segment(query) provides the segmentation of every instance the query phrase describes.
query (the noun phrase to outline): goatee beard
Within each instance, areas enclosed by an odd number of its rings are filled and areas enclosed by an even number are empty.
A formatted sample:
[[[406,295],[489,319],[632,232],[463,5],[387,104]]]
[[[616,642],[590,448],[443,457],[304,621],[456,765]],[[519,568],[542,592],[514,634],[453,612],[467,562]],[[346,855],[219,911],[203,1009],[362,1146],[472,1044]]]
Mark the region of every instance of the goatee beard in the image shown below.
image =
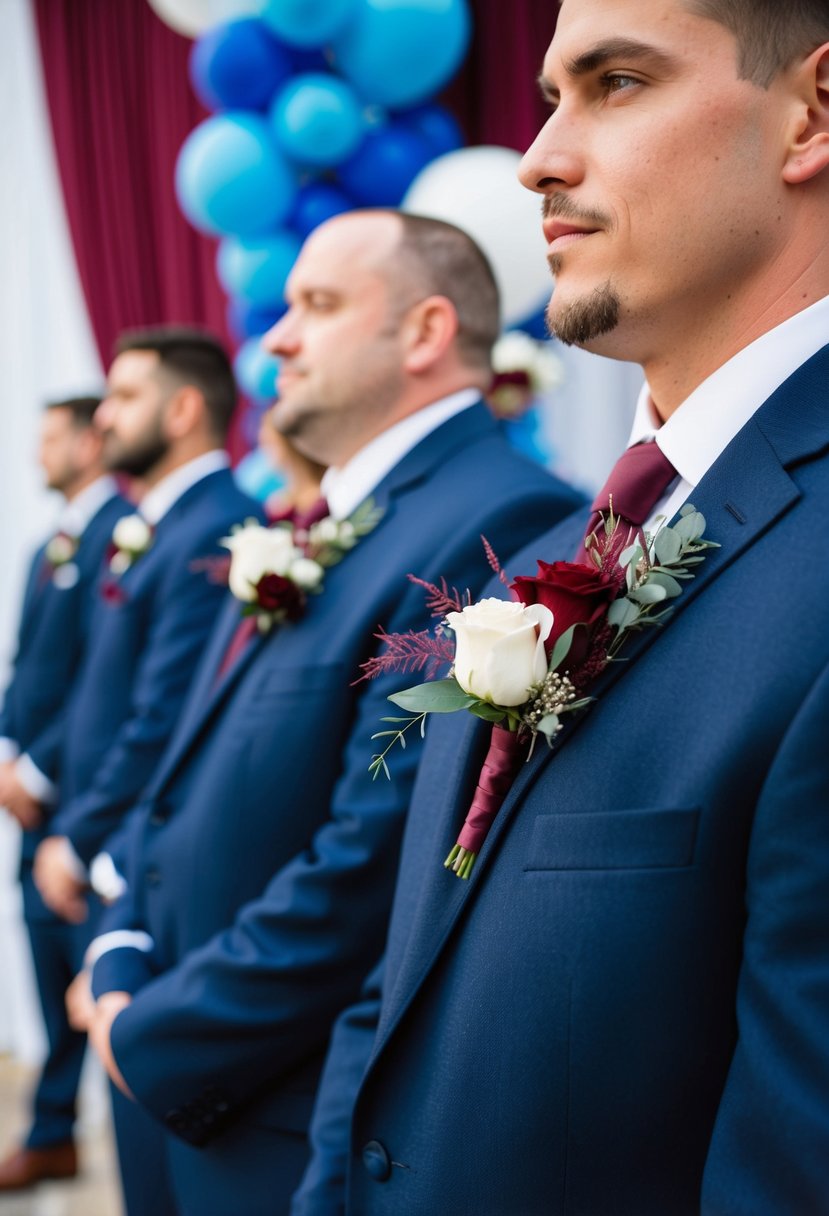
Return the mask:
[[[551,299],[546,312],[546,323],[551,334],[567,345],[583,346],[600,336],[610,332],[619,324],[620,299],[609,283],[598,287],[587,297],[576,300],[560,309],[556,310]]]

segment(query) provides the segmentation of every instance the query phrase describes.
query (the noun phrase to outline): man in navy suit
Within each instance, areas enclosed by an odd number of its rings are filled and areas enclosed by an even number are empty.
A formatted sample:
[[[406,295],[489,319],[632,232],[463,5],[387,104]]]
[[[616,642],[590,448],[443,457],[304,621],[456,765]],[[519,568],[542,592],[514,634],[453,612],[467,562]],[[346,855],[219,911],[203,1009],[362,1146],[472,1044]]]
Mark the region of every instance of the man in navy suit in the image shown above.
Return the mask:
[[[467,880],[462,882],[442,864],[461,826],[480,768],[488,728],[461,714],[432,723],[408,821],[384,967],[335,1030],[313,1125],[316,1156],[293,1207],[294,1215],[607,1216],[816,1216],[829,1210],[829,585],[829,244],[829,6],[822,0],[792,6],[773,0],[564,0],[541,80],[554,111],[522,164],[523,183],[540,194],[555,285],[547,317],[557,335],[599,353],[639,361],[647,375],[631,442],[654,440],[668,473],[640,520],[647,527],[692,502],[714,543],[661,627],[638,633],[592,688],[594,703],[519,769]],[[588,522],[586,514],[538,540],[507,564],[511,575],[533,574],[536,560],[572,559]]]
[[[71,922],[87,916],[86,890],[90,865],[146,784],[175,724],[198,659],[224,594],[194,563],[220,554],[219,541],[236,524],[259,510],[235,485],[223,445],[237,397],[231,367],[222,346],[201,331],[166,328],[123,334],[108,376],[107,392],[95,418],[104,435],[104,455],[109,467],[138,480],[143,490],[139,512],[118,523],[92,626],[95,645],[89,648],[71,693],[62,740],[60,797],[57,811],[35,857],[35,879],[45,902]]]
[[[97,579],[113,526],[130,508],[103,466],[101,434],[92,422],[100,398],[79,396],[48,405],[41,419],[40,458],[46,484],[66,499],[53,536],[33,556],[24,595],[17,652],[0,713],[0,801],[23,828],[20,876],[25,914],[49,1048],[35,1091],[32,1124],[23,1146],[0,1163],[0,1193],[20,1189],[41,1178],[74,1176],[78,1167],[72,1135],[77,1088],[86,1038],[69,1028],[63,996],[90,939],[88,928],[66,924],[43,905],[33,883],[32,862],[36,846],[45,833],[58,777],[58,758],[65,706],[89,635]]]
[[[178,729],[132,821],[128,893],[108,917],[92,950],[97,1010],[90,1029],[111,1073],[134,1097],[133,1120],[156,1121],[179,1212],[202,1216],[243,1211],[248,1216],[285,1211],[306,1159],[306,1129],[327,1034],[337,1012],[354,997],[383,940],[404,815],[419,747],[414,738],[390,781],[371,781],[372,736],[390,690],[409,679],[397,676],[355,685],[362,664],[378,650],[377,631],[423,629],[429,621],[422,589],[406,581],[409,573],[466,587],[486,580],[481,532],[502,551],[578,505],[577,494],[509,449],[480,397],[491,379],[490,349],[498,331],[498,292],[485,258],[465,234],[440,222],[379,211],[341,216],[318,229],[307,241],[288,283],[288,311],[265,340],[281,361],[275,424],[301,450],[329,468],[323,480],[329,516],[317,522],[318,536],[358,535],[296,621],[280,623],[236,649],[242,603],[232,598],[209,646]],[[368,511],[374,516],[365,535],[358,522]],[[133,1141],[120,1132],[122,1156]]]

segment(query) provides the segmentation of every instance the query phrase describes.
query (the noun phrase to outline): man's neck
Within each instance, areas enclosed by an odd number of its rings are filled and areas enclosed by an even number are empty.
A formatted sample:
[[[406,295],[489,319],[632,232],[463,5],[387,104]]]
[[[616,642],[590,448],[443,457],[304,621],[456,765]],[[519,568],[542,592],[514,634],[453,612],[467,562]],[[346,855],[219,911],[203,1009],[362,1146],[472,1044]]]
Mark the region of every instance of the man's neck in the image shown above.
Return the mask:
[[[211,452],[221,450],[221,445],[217,443],[201,445],[184,450],[168,451],[162,459],[139,479],[142,496],[175,471],[194,460]]]
[[[89,472],[81,475],[62,491],[65,501],[69,503],[76,499],[87,488],[106,474],[104,468],[97,468]]]

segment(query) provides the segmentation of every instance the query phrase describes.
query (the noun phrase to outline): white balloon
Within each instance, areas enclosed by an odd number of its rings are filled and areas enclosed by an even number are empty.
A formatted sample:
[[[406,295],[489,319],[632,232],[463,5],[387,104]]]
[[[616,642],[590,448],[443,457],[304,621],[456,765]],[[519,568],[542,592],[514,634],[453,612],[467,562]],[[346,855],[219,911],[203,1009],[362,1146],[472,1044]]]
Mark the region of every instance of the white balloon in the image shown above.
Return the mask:
[[[262,0],[148,0],[149,4],[159,17],[171,28],[188,37],[195,38],[206,30],[220,23],[244,17],[255,16],[261,11]]]
[[[552,282],[546,258],[546,244],[542,233],[540,197],[524,188],[516,178],[521,155],[512,149],[494,146],[480,146],[460,149],[431,161],[413,182],[402,203],[402,210],[451,222],[471,235],[489,257],[501,294],[502,319],[505,328],[525,320],[541,310],[551,294]]]

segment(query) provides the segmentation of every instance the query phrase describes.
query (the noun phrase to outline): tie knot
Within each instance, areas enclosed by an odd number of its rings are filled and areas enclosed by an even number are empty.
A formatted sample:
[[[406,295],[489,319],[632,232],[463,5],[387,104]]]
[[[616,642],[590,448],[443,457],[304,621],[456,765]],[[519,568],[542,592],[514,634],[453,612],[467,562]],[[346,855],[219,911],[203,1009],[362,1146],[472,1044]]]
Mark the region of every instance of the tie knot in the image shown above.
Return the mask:
[[[593,512],[607,512],[612,507],[614,514],[637,527],[641,527],[676,475],[676,470],[654,441],[635,445],[626,450],[615,464],[606,483],[596,497],[592,505]]]

